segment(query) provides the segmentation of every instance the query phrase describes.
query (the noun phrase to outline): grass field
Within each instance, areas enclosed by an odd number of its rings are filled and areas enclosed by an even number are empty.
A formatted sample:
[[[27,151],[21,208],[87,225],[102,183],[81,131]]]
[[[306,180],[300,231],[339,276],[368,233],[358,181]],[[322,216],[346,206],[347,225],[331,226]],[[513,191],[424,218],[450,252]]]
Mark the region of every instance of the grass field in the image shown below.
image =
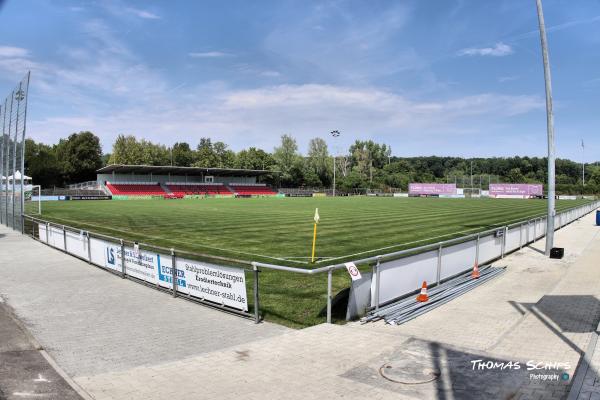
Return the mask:
[[[314,212],[318,206],[321,218],[317,244],[318,265],[323,265],[385,253],[448,239],[545,214],[546,202],[541,200],[466,199],[347,197],[336,198],[287,198],[109,201],[75,201],[43,203],[42,218],[59,223],[130,240],[134,240],[164,247],[249,261],[256,261],[310,268],[308,261],[310,255]],[[326,300],[326,276],[307,276],[265,270],[261,275],[261,308],[267,318],[293,326],[305,326],[323,321],[318,315]],[[341,271],[335,275],[334,288],[341,289],[348,286],[348,277]],[[557,210],[575,207],[584,201],[557,201]]]

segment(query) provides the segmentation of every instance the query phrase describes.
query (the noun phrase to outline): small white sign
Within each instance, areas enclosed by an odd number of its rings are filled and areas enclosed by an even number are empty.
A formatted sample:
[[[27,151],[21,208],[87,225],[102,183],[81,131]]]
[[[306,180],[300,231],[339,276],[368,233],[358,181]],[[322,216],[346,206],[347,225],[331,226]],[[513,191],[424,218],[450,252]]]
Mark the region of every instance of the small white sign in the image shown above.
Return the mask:
[[[353,281],[358,280],[360,280],[362,278],[359,270],[354,263],[350,262],[349,263],[345,263],[345,265]]]

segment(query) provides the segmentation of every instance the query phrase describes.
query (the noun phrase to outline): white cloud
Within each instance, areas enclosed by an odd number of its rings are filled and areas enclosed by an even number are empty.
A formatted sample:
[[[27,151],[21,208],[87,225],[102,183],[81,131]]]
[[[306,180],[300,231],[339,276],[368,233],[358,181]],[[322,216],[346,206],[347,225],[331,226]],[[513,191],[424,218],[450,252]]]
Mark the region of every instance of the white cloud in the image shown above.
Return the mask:
[[[0,46],[0,58],[17,58],[28,57],[30,52],[26,49],[18,47],[6,46]]]
[[[453,135],[475,135],[496,122],[544,108],[544,100],[537,96],[514,96],[486,93],[470,96],[460,96],[438,101],[424,101],[372,86],[309,84],[272,85],[244,90],[235,89],[222,82],[212,82],[201,85],[174,83],[169,81],[167,76],[147,66],[122,42],[119,36],[99,21],[85,23],[83,45],[77,48],[61,50],[62,60],[60,64],[39,62],[25,49],[6,47],[0,49],[0,75],[20,80],[26,66],[33,69],[28,134],[35,139],[51,143],[75,131],[89,130],[99,135],[107,153],[118,133],[135,134],[146,139],[167,144],[177,141],[187,141],[194,146],[202,135],[225,141],[236,150],[250,146],[272,149],[282,133],[288,132],[296,136],[302,149],[312,137],[337,129],[345,133],[342,141],[372,137],[399,146],[412,141],[418,146],[431,139]]]
[[[218,58],[231,56],[231,54],[229,53],[218,51],[211,51],[207,52],[191,52],[187,55],[193,58]]]
[[[150,96],[130,94],[136,101],[112,108],[100,107],[93,111],[91,106],[82,106],[88,111],[82,116],[59,116],[31,121],[29,131],[41,139],[54,141],[72,131],[90,130],[100,135],[107,151],[118,133],[136,134],[150,140],[165,143],[184,140],[194,145],[202,136],[210,136],[217,140],[223,140],[237,150],[250,146],[258,146],[269,150],[273,148],[282,132],[291,132],[298,140],[301,148],[313,137],[338,128],[350,142],[357,138],[367,138],[374,134],[379,140],[394,144],[409,139],[421,143],[440,135],[476,134],[494,121],[502,120],[544,108],[543,99],[537,96],[513,96],[490,94],[462,97],[440,102],[420,102],[392,93],[374,88],[355,88],[313,84],[301,85],[281,85],[249,90],[233,90],[216,84],[183,90],[175,98],[165,92]],[[480,126],[477,121],[478,117],[486,121]]]
[[[144,10],[133,8],[127,8],[126,11],[140,18],[145,19],[161,19],[161,17],[156,14],[146,10]]]
[[[509,55],[514,53],[514,52],[511,46],[500,42],[493,47],[475,48],[466,48],[459,51],[458,54],[460,56],[468,55],[469,56],[473,56],[477,55],[482,56],[491,56],[500,57]]]
[[[502,83],[507,82],[514,81],[520,79],[520,76],[503,76],[498,78],[498,82]]]

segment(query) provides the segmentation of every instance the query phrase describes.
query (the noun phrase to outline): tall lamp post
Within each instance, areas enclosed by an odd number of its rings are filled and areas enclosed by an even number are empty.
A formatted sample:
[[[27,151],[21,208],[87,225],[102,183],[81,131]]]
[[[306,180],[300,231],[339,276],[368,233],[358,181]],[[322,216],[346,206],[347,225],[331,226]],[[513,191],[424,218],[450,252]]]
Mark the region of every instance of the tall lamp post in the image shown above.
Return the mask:
[[[582,151],[582,183],[585,188],[585,147],[583,139],[582,139],[581,143]]]
[[[546,97],[547,128],[548,162],[548,192],[547,215],[546,242],[545,254],[549,256],[554,244],[554,228],[555,206],[555,148],[554,131],[553,112],[552,97],[551,78],[548,53],[546,32],[544,19],[541,0],[536,1],[543,61]]]
[[[333,197],[337,196],[336,195],[336,162],[335,145],[333,151],[334,152],[333,161]],[[340,136],[340,132],[338,130],[334,130],[331,132],[332,138],[336,138]]]

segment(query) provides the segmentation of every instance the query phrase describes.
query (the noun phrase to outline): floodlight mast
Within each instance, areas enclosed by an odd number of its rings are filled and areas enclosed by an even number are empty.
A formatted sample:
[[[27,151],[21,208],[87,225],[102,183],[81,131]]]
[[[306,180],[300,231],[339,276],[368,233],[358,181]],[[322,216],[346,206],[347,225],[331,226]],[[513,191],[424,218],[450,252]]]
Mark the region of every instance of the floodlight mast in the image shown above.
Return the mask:
[[[551,77],[549,63],[546,32],[541,0],[536,0],[538,18],[544,70],[546,98],[548,161],[548,189],[546,242],[545,253],[548,257],[554,245],[554,227],[555,205],[555,150],[554,127],[552,98]]]
[[[334,152],[333,159],[333,187],[332,194],[334,198],[336,195],[336,154],[335,147],[334,145],[333,152]],[[340,136],[340,132],[337,130],[335,130],[331,132],[332,138],[336,138]]]

